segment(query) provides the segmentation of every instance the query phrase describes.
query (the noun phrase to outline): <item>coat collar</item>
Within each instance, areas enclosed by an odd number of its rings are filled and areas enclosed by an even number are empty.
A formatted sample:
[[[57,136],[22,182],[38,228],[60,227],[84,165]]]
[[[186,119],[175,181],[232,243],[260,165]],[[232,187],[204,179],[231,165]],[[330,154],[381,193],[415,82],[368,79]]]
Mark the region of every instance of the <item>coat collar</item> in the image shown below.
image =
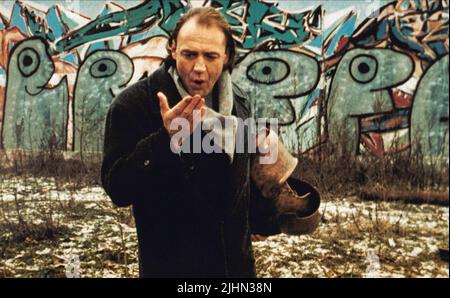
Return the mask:
[[[174,106],[181,100],[181,96],[177,89],[175,84],[172,78],[168,72],[169,65],[167,63],[163,63],[158,69],[153,72],[151,76],[148,77],[148,86],[150,89],[150,94],[154,95],[154,96],[157,101],[158,111],[159,113],[159,102],[158,98],[156,94],[159,92],[163,92],[166,96],[170,107]]]

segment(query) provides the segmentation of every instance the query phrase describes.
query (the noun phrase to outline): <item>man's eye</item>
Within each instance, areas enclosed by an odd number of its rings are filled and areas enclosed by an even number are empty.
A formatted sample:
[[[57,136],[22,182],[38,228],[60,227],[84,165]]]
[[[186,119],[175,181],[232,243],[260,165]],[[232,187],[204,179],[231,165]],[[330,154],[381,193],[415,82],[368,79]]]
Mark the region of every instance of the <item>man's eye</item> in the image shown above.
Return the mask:
[[[184,53],[183,55],[187,58],[195,58],[196,56],[196,54],[194,53]]]
[[[205,55],[208,60],[213,60],[218,58],[217,55],[211,54],[209,55]]]

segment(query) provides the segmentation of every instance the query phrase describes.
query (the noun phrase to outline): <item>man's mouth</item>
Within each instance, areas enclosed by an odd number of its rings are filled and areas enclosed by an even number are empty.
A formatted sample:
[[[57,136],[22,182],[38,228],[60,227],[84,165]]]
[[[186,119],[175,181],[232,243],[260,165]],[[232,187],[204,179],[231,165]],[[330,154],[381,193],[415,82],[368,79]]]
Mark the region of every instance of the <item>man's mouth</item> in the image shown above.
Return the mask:
[[[191,80],[191,84],[194,89],[202,88],[206,82],[205,80]]]

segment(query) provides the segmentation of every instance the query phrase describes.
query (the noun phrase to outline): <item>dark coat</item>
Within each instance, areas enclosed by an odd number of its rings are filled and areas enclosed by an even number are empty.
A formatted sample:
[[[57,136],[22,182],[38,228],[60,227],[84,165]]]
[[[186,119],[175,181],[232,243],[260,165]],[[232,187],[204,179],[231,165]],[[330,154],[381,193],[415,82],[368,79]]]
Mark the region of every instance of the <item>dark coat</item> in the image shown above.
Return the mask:
[[[274,210],[272,205],[262,199],[250,180],[250,153],[236,153],[231,166],[227,154],[175,154],[170,150],[169,137],[162,123],[157,92],[161,91],[166,94],[171,108],[182,99],[171,77],[167,72],[167,66],[162,66],[150,76],[129,87],[116,97],[109,110],[106,123],[104,146],[104,156],[101,173],[103,186],[113,203],[119,206],[132,206],[136,223],[139,245],[140,276],[145,277],[255,277],[255,270],[250,233],[266,235],[279,233],[279,226],[271,220]],[[252,114],[245,94],[234,85],[234,105],[233,114],[244,120]]]

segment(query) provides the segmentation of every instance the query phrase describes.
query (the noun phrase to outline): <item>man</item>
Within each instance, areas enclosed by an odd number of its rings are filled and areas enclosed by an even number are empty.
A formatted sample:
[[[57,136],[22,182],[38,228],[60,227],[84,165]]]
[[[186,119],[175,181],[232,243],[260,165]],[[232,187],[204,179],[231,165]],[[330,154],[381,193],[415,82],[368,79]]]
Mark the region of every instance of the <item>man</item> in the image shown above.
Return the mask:
[[[280,233],[277,223],[272,220],[273,206],[263,199],[253,187],[249,174],[251,154],[238,153],[233,146],[219,153],[175,153],[170,146],[185,142],[186,138],[174,144],[172,139],[177,132],[170,124],[176,119],[185,119],[190,125],[190,133],[194,132],[200,124],[194,122],[193,111],[200,111],[203,123],[212,117],[231,120],[235,124],[237,118],[246,119],[251,116],[249,105],[244,93],[231,83],[230,74],[235,53],[234,43],[228,23],[214,8],[193,8],[182,17],[168,42],[168,59],[149,77],[129,87],[114,100],[109,111],[105,131],[104,158],[102,166],[102,184],[112,201],[119,206],[133,206],[139,243],[140,276],[145,277],[255,277],[255,269],[251,243],[251,233],[265,235]],[[237,130],[235,125],[231,130],[223,131],[225,136],[234,137]]]

